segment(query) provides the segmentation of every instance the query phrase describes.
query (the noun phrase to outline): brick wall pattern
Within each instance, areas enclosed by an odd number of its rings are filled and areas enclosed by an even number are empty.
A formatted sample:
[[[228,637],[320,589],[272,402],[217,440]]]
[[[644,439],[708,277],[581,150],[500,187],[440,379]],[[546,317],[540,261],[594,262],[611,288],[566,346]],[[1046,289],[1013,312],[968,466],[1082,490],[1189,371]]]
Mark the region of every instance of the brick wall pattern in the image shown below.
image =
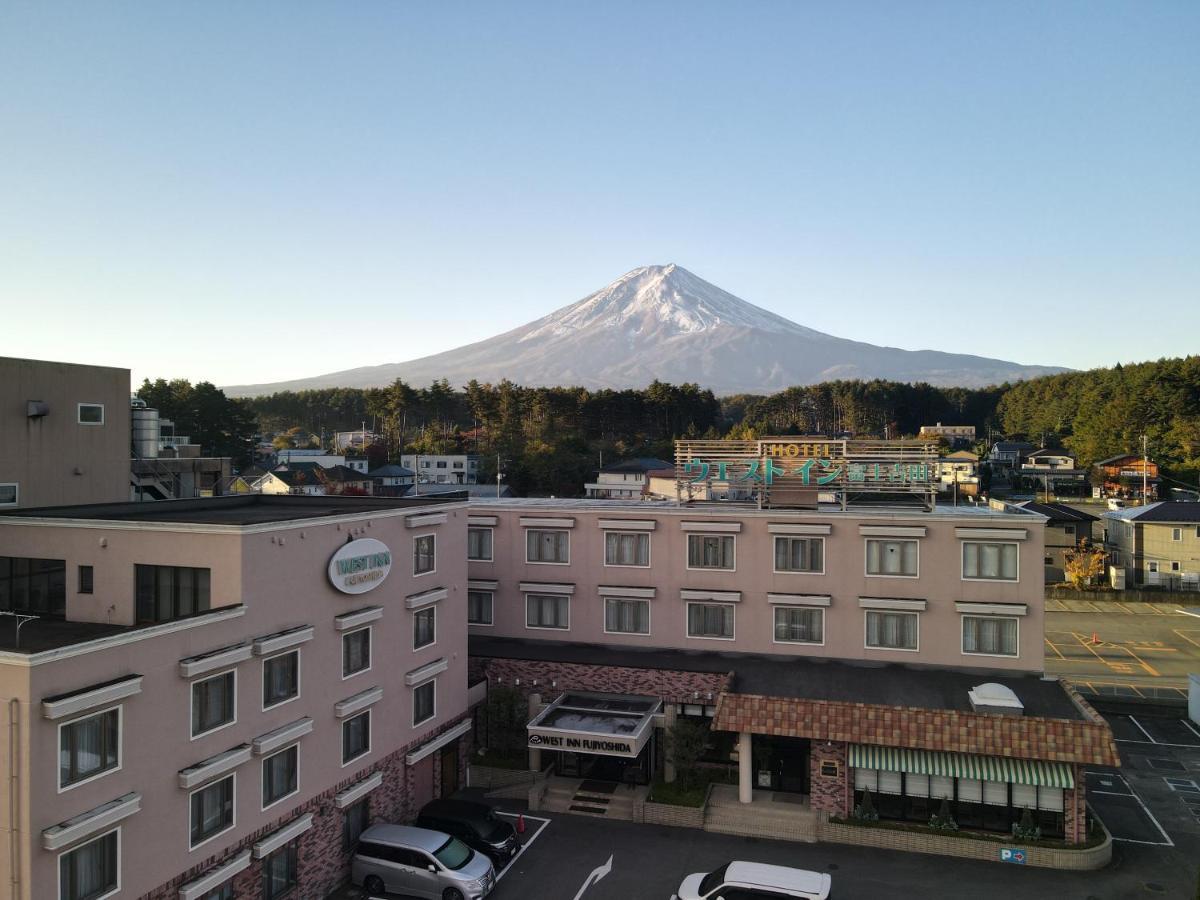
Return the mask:
[[[813,809],[820,810],[835,816],[848,816],[851,810],[852,798],[850,771],[848,764],[848,745],[843,742],[827,742],[813,741],[810,750],[810,804]],[[838,772],[834,775],[822,774],[823,763],[836,765]]]
[[[660,697],[670,703],[714,703],[721,692],[727,690],[733,673],[695,672],[500,658],[486,658],[484,669],[491,682],[511,686],[520,678],[519,690],[526,694],[537,691],[548,701],[564,690],[624,693]]]

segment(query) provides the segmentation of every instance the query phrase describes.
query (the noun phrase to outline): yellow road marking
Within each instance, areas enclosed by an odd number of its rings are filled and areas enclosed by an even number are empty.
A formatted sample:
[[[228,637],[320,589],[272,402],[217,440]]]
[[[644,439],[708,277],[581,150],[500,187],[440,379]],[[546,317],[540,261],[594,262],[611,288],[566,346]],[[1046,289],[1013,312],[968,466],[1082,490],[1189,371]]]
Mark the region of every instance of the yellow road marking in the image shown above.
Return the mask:
[[[1198,648],[1200,648],[1200,642],[1190,637],[1181,629],[1172,629],[1174,633],[1189,643]]]
[[[1087,640],[1084,636],[1077,633],[1073,633],[1078,642],[1095,656],[1097,660],[1117,671],[1128,673],[1130,664],[1123,661],[1116,662],[1101,656]],[[1161,674],[1130,649],[1116,644],[1105,642],[1098,645],[1104,648],[1109,648],[1125,652],[1137,662],[1144,671],[1150,675],[1157,677]]]
[[[1049,638],[1045,638],[1045,643],[1057,656],[1059,660],[1065,661],[1066,658],[1057,647]]]

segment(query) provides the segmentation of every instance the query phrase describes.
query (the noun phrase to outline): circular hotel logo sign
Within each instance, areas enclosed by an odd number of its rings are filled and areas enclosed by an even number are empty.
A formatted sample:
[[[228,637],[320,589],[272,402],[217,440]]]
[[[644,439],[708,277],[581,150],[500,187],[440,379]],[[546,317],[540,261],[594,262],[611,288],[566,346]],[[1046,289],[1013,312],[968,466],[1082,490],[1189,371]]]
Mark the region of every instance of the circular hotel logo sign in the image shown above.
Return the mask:
[[[351,541],[340,548],[331,558],[328,568],[328,576],[331,583],[337,590],[350,594],[362,594],[378,586],[390,572],[392,558],[389,548],[379,540],[365,538]]]

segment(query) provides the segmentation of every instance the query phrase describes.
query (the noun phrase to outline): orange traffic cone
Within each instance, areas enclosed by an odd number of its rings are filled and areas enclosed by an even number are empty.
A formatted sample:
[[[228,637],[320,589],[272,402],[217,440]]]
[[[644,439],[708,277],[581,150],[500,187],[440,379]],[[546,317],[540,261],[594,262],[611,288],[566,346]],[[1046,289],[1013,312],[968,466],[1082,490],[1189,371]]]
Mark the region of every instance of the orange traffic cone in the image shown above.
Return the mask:
[[[517,819],[516,826],[516,832],[519,834],[524,834],[526,829],[523,814],[519,814]]]
[[[1100,643],[1097,633],[1094,631],[1092,635],[1091,639],[1089,643],[1092,645],[1096,645]]]

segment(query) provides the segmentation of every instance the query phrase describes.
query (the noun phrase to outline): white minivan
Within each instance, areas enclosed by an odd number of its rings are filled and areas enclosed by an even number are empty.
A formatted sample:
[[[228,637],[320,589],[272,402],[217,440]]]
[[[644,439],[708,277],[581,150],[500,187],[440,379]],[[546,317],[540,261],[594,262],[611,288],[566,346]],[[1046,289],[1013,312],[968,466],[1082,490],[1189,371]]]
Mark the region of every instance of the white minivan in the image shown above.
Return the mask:
[[[351,865],[351,882],[363,887],[369,895],[377,896],[386,892],[433,900],[480,900],[490,894],[495,885],[495,872],[490,859],[468,847],[457,838],[437,831],[409,826],[382,824],[371,826],[362,832]]]
[[[677,891],[678,900],[774,900],[825,900],[830,896],[831,878],[828,874],[780,866],[740,861],[733,861],[709,873],[695,873],[686,877]]]

